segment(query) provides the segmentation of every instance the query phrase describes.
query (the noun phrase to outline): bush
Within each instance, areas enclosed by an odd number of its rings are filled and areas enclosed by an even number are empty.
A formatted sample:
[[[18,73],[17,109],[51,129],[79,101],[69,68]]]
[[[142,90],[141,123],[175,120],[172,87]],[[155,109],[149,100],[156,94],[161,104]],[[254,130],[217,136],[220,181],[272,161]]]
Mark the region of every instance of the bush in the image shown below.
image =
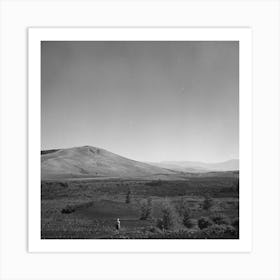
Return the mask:
[[[69,214],[75,212],[75,210],[76,210],[74,206],[68,205],[60,211],[62,212],[60,213],[65,214]]]
[[[68,188],[69,186],[67,182],[60,182],[57,184],[63,188]]]
[[[174,229],[178,224],[178,216],[173,206],[166,200],[166,201],[162,203],[161,208],[161,213],[162,217],[157,222],[158,227],[164,230]]]
[[[125,201],[128,205],[131,201],[131,190],[129,189],[126,195],[126,199]]]
[[[213,225],[202,230],[202,234],[204,238],[220,239],[229,238],[238,238],[238,233],[234,227],[229,225],[219,225],[215,224],[217,225]]]
[[[186,201],[185,201],[183,197],[178,203],[176,206],[176,210],[180,217],[181,221],[184,226],[188,228],[192,228],[194,225],[193,219],[192,221],[191,218],[191,212]]]
[[[183,216],[186,210],[188,210],[188,206],[186,200],[183,198],[181,198],[178,203],[177,202],[175,209],[176,207],[176,210],[178,213],[180,217],[184,217]]]
[[[212,198],[211,198],[208,196],[207,195],[204,199],[202,207],[204,210],[210,210],[213,205],[213,201]]]
[[[92,206],[95,203],[92,201],[88,202],[74,205],[66,205],[66,207],[61,210],[61,213],[64,214],[69,214],[75,212],[77,210],[85,209]]]
[[[150,232],[154,234],[161,234],[162,232],[160,228],[159,227],[155,227],[153,226],[149,229],[149,233]]]
[[[198,225],[201,230],[211,226],[213,225],[213,223],[209,218],[203,217],[198,220]]]
[[[228,217],[220,213],[217,213],[213,215],[212,214],[211,219],[215,224],[220,225],[228,225],[230,222]]]
[[[194,226],[195,225],[193,220],[191,219],[190,212],[188,209],[186,209],[183,215],[182,219],[182,223],[185,227],[189,228],[193,228]]]
[[[158,218],[156,222],[156,227],[160,229],[160,230],[164,230],[163,219],[162,218]]]
[[[150,198],[148,199],[143,199],[140,203],[140,220],[149,220],[147,219],[151,218],[152,214],[152,199]]]
[[[239,231],[239,218],[237,218],[233,220],[231,224],[235,229]]]

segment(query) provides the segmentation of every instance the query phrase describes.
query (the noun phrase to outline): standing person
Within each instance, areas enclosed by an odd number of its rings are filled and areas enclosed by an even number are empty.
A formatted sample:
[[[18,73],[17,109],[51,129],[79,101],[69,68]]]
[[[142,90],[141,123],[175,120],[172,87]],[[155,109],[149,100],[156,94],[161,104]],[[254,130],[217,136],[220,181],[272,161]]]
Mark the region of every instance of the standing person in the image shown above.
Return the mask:
[[[117,218],[116,225],[116,230],[120,230],[120,222],[119,218]]]

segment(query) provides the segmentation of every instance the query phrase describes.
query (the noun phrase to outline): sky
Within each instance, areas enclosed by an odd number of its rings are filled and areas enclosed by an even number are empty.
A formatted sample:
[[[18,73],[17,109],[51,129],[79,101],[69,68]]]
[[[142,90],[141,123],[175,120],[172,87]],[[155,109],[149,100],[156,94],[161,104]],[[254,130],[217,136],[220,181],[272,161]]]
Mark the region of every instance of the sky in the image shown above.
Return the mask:
[[[190,161],[219,162],[239,157],[239,46],[237,41],[167,41],[163,42],[141,41],[137,42],[127,41],[104,42],[90,41],[43,41],[41,45],[41,149],[67,148],[88,145],[102,148],[135,160],[152,162],[169,161]]]

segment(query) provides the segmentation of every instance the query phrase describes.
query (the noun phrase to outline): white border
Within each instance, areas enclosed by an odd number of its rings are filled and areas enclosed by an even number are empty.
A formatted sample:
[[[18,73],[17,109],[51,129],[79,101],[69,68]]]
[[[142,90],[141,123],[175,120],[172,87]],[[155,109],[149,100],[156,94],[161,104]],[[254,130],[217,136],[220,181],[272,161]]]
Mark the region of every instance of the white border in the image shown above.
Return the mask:
[[[246,28],[172,28],[163,28],[29,28],[28,51],[28,82],[29,128],[28,135],[29,139],[28,148],[29,161],[28,175],[29,179],[28,244],[29,252],[250,252],[252,248],[252,207],[251,203],[252,198],[252,107],[251,72],[252,68],[251,30]],[[41,107],[40,100],[41,91],[40,76],[41,65],[40,46],[40,41],[58,41],[118,41],[122,40],[133,41],[151,40],[156,41],[183,41],[187,40],[194,41],[239,41],[240,69],[240,90],[239,94],[240,114],[240,143],[239,147],[240,153],[240,238],[236,240],[87,240],[41,240],[40,235],[41,228],[40,214],[40,151],[41,147],[40,138],[40,111]]]

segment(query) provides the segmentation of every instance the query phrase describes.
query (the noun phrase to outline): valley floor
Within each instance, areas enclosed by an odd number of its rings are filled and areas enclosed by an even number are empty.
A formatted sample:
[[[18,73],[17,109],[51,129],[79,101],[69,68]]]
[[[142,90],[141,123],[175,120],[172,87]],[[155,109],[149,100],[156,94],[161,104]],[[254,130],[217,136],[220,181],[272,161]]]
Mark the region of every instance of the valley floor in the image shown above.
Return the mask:
[[[138,239],[153,238],[157,239],[178,238],[182,239],[189,238],[203,239],[208,238],[229,238],[234,239],[239,237],[238,223],[239,213],[239,191],[237,187],[238,177],[200,177],[182,181],[163,181],[157,180],[153,181],[141,180],[110,180],[98,181],[94,180],[56,181],[43,181],[41,185],[41,239],[96,239],[129,238]],[[173,208],[176,216],[176,223],[170,228],[159,227],[159,223],[163,218],[163,210],[162,205],[166,203]],[[190,226],[185,226],[182,222],[183,218],[179,215],[182,204],[188,208]],[[143,211],[143,202],[151,204],[151,213],[147,219],[140,219]],[[121,223],[121,230],[116,230],[115,223],[118,217]],[[210,207],[204,207],[206,198],[211,201]]]

